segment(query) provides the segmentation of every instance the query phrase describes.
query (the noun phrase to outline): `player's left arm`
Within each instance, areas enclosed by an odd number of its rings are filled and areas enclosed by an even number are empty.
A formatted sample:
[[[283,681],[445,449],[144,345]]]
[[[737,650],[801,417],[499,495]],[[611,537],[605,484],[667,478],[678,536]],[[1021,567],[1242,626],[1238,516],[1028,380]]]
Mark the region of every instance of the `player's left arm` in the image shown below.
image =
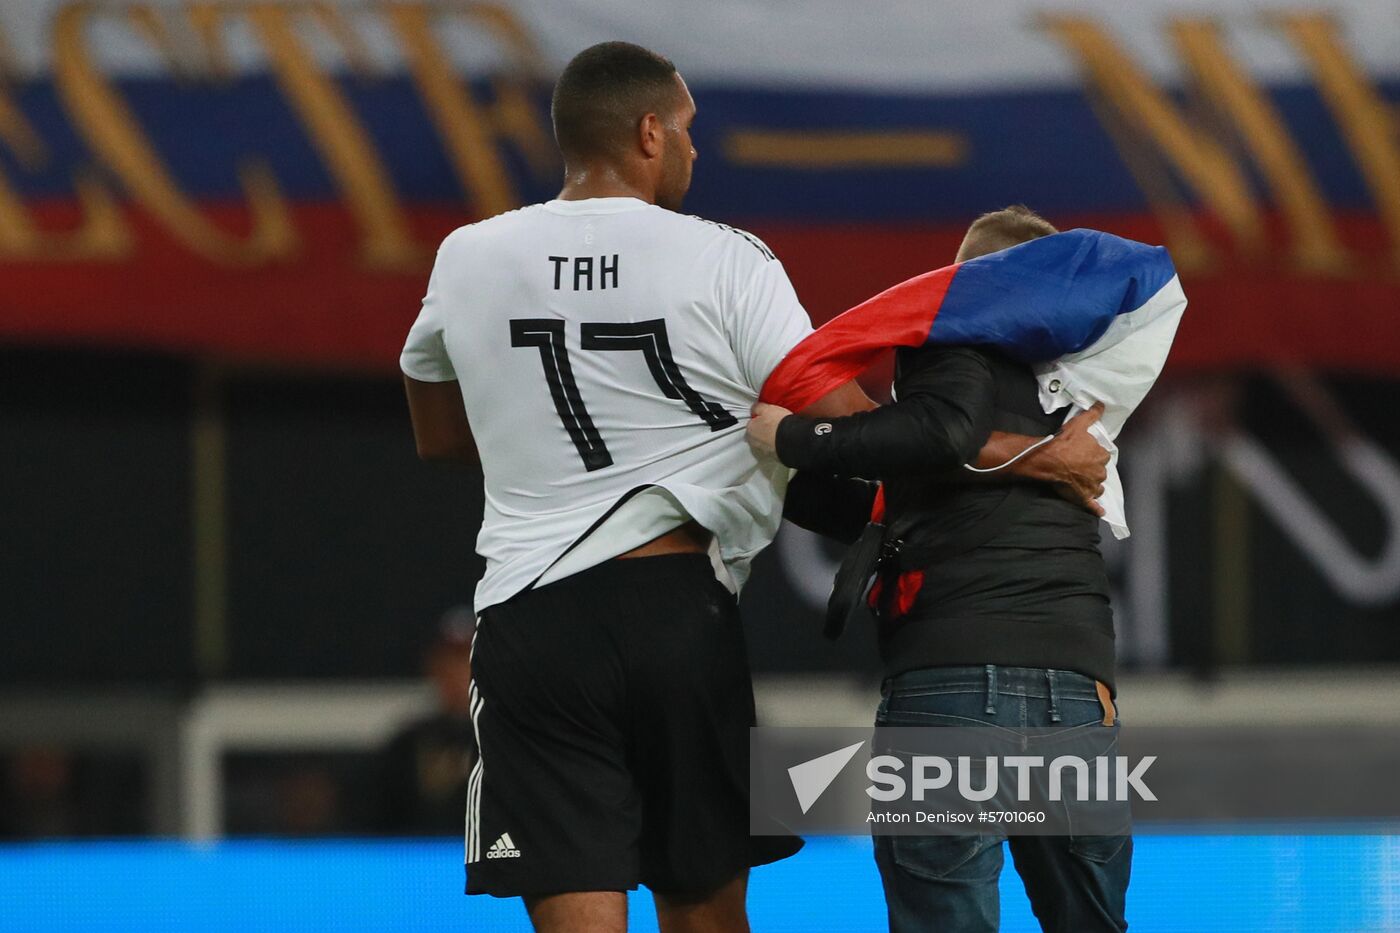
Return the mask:
[[[418,455],[422,460],[473,463],[479,462],[479,457],[471,432],[459,384],[456,380],[437,382],[419,381],[405,374],[404,382]]]

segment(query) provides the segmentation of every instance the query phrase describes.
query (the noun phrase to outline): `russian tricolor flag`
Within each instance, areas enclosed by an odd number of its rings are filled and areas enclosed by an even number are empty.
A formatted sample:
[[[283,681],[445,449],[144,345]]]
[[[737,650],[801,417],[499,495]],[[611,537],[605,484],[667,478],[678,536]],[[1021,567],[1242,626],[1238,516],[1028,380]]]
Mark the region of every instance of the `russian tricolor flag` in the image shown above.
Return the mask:
[[[889,348],[927,345],[987,345],[1027,363],[1046,362],[1084,350],[1105,334],[1116,316],[1136,311],[1177,277],[1166,248],[1150,246],[1094,230],[1074,229],[920,275],[895,286],[832,319],[799,344],[772,373],[763,388],[762,401],[798,411],[865,371]]]
[[[891,348],[931,345],[982,345],[1032,365],[1040,381],[1043,410],[1084,409],[1101,400],[1107,408],[1094,433],[1114,455],[1104,498],[1105,517],[1119,538],[1127,536],[1113,439],[1155,381],[1164,364],[1186,301],[1167,250],[1096,231],[1077,228],[911,278],[832,319],[796,346],[765,381],[760,400],[798,411],[862,373]]]

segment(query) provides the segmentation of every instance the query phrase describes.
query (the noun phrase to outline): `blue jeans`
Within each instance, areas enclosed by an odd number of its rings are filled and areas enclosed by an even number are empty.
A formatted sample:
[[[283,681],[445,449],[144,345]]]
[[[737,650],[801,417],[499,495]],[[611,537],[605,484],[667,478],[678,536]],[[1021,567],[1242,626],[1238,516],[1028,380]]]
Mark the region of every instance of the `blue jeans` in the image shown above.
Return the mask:
[[[996,933],[1000,917],[998,880],[1003,864],[1003,843],[1007,843],[1037,919],[1045,933],[1090,933],[1126,930],[1125,898],[1130,872],[1132,846],[1131,836],[1001,836],[997,835],[927,836],[883,835],[874,838],[875,854],[883,883],[892,933]],[[879,726],[929,726],[1082,727],[1102,722],[1105,716],[1092,679],[1073,672],[989,666],[981,667],[945,667],[906,672],[886,682],[876,721]]]

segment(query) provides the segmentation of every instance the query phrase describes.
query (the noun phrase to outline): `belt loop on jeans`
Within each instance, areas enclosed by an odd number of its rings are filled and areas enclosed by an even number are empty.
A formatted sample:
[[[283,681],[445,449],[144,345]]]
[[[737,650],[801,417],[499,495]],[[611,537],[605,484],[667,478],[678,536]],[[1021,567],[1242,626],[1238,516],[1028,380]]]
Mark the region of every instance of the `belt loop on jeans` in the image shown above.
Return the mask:
[[[985,666],[986,678],[986,703],[984,711],[987,715],[994,715],[996,711],[996,696],[997,692],[996,671],[995,665],[989,664]]]
[[[1056,671],[1047,669],[1045,673],[1047,682],[1049,697],[1049,709],[1050,721],[1053,723],[1060,723],[1062,718],[1058,709],[1057,684]]]

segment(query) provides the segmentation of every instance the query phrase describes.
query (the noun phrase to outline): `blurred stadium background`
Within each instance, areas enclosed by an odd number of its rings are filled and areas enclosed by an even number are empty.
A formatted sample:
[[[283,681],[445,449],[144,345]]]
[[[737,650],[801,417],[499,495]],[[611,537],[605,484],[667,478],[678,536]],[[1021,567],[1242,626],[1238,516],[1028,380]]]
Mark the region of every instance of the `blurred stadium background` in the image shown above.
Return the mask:
[[[1087,225],[1170,246],[1192,301],[1164,380],[1122,438],[1133,538],[1106,544],[1116,586],[1123,720],[1168,773],[1162,808],[1140,842],[1128,918],[1137,930],[1399,931],[1400,599],[1400,5],[1379,0],[921,3],[770,0],[503,0],[499,3],[0,0],[0,930],[513,930],[524,925],[519,905],[461,897],[460,847],[449,838],[410,841],[392,817],[384,764],[389,739],[435,707],[422,669],[446,611],[469,602],[480,564],[471,551],[482,495],[476,477],[416,462],[395,364],[437,241],[456,225],[554,195],[559,175],[548,128],[547,88],[566,59],[595,40],[629,38],[672,56],[696,93],[699,159],[688,210],[755,231],[775,249],[818,322],[899,279],[949,262],[965,225],[976,213],[1023,201],[1063,228]],[[868,632],[831,645],[816,634],[836,552],[789,528],[761,560],[744,599],[762,716],[767,723],[866,723],[878,688]],[[754,879],[757,930],[878,930],[884,922],[867,842],[833,839]],[[1034,928],[1009,877],[1005,930]],[[1257,763],[1264,779],[1219,764],[1225,746]]]

